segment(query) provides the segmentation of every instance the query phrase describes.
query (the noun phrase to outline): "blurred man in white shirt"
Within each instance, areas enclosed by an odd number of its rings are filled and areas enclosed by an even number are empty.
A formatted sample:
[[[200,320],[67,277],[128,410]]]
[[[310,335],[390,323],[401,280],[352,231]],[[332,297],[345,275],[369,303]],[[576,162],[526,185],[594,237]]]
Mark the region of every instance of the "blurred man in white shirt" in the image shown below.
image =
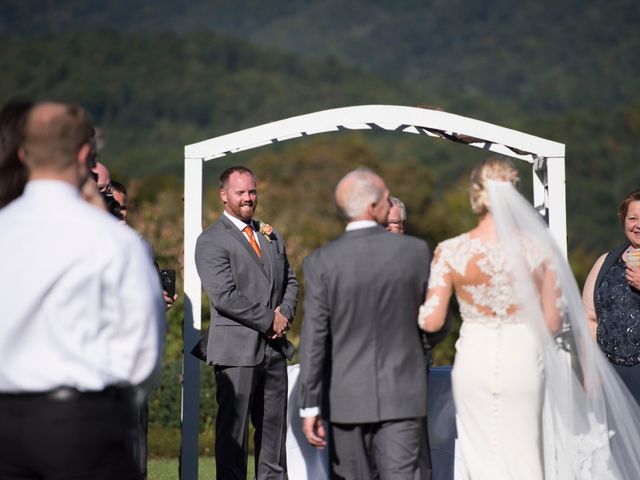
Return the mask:
[[[0,479],[18,479],[141,479],[126,441],[133,399],[142,400],[158,371],[164,327],[164,308],[158,275],[138,235],[106,213],[96,209],[80,199],[80,189],[88,177],[95,153],[90,141],[93,131],[89,118],[81,107],[57,103],[44,103],[32,108],[25,122],[25,142],[19,154],[31,173],[24,194],[0,212],[0,262],[3,266],[0,285],[3,301],[3,317],[0,325]]]

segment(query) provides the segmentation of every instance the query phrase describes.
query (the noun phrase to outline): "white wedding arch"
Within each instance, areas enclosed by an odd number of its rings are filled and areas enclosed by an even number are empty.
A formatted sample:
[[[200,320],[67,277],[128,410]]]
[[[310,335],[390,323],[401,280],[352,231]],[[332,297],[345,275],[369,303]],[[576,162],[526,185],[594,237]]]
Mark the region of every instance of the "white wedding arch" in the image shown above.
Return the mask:
[[[528,162],[533,166],[533,205],[546,220],[553,236],[566,256],[565,155],[566,145],[481,121],[437,110],[413,107],[384,105],[366,105],[331,109],[289,118],[202,141],[185,147],[184,220],[184,337],[182,409],[182,436],[180,478],[184,480],[194,480],[198,478],[199,362],[189,351],[199,340],[201,325],[201,309],[202,287],[196,271],[194,256],[197,236],[202,232],[203,168],[204,162],[249,149],[324,132],[334,132],[366,129],[423,135],[465,144]]]

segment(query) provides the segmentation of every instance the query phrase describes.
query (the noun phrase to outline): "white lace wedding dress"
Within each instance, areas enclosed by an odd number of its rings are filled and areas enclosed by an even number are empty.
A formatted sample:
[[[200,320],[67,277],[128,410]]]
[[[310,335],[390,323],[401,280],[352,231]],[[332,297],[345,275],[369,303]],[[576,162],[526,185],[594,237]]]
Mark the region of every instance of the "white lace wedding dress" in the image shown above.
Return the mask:
[[[543,479],[541,428],[544,377],[540,352],[533,334],[519,316],[511,279],[505,267],[504,254],[497,243],[489,244],[466,233],[441,243],[436,250],[430,276],[429,289],[430,294],[421,315],[428,316],[444,297],[448,298],[451,287],[455,290],[463,321],[456,347],[456,356],[452,374],[452,385],[457,414],[457,432],[466,467],[472,479],[500,479],[504,478]],[[531,271],[535,270],[540,262],[531,256]]]
[[[579,290],[569,266],[540,216],[510,183],[488,181],[491,219],[495,222],[496,240],[487,234],[481,238],[473,231],[440,243],[434,254],[427,298],[418,318],[420,326],[437,329],[444,319],[450,298],[455,291],[463,321],[457,343],[452,378],[459,442],[470,479],[578,479],[582,480],[637,479],[640,471],[640,408],[592,339],[582,305]]]

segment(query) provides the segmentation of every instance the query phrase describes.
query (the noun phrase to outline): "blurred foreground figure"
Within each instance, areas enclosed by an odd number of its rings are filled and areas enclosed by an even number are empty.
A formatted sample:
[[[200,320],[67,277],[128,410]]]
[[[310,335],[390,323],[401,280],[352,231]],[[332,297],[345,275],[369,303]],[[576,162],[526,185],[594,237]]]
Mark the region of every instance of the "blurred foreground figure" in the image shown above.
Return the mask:
[[[416,320],[426,286],[430,253],[426,242],[409,236],[387,234],[384,227],[390,207],[389,192],[382,178],[369,170],[360,168],[349,173],[339,182],[335,192],[336,203],[347,223],[345,234],[312,253],[304,259],[305,299],[300,351],[300,414],[303,418],[303,433],[312,447],[325,448],[329,438],[330,478],[397,480],[424,480],[432,478],[426,433],[426,386],[425,360]],[[329,419],[329,433],[325,429],[322,418]]]
[[[158,369],[163,329],[164,309],[158,275],[139,237],[111,216],[94,208],[80,198],[80,189],[88,177],[95,153],[91,141],[93,129],[87,114],[79,106],[55,103],[43,103],[33,108],[26,118],[23,147],[19,153],[30,172],[24,195],[0,212],[0,258],[3,268],[0,284],[3,301],[3,312],[0,332],[0,479],[141,479],[127,443],[132,406],[142,399]]]

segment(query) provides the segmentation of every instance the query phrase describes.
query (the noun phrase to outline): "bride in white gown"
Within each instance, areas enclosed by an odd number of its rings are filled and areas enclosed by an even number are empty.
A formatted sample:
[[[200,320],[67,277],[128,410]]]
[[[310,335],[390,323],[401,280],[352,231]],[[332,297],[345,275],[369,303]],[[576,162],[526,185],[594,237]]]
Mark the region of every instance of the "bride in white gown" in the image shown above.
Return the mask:
[[[466,468],[471,479],[578,479],[636,478],[640,469],[640,411],[591,339],[575,281],[540,217],[514,188],[518,180],[517,171],[509,161],[493,157],[475,168],[471,177],[471,204],[479,219],[478,227],[439,244],[434,253],[427,297],[419,316],[420,326],[431,333],[443,325],[450,298],[455,291],[463,320],[458,341],[452,379],[458,436]]]

